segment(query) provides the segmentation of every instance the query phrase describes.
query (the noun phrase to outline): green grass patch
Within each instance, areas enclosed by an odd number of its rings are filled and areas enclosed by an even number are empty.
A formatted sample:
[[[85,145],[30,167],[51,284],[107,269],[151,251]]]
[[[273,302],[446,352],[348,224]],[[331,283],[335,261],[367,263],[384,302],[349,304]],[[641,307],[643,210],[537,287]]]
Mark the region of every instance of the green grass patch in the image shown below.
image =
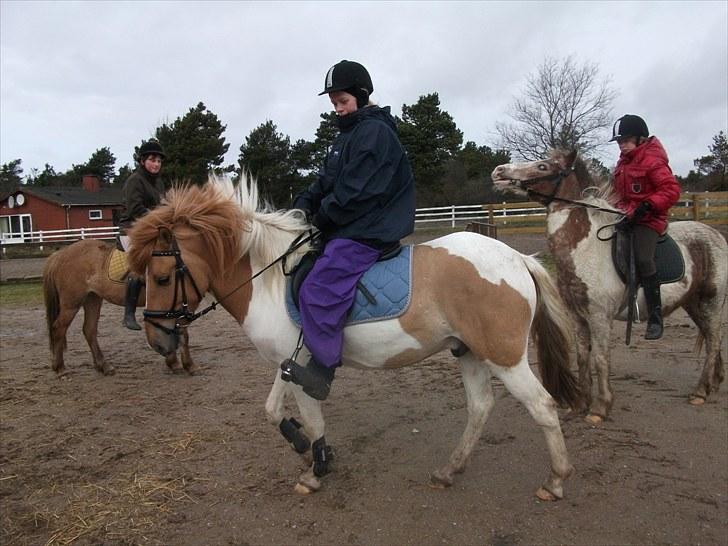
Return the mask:
[[[6,306],[10,307],[27,306],[43,304],[43,287],[42,283],[36,282],[23,282],[19,283],[6,283],[0,284],[0,306],[4,307]]]

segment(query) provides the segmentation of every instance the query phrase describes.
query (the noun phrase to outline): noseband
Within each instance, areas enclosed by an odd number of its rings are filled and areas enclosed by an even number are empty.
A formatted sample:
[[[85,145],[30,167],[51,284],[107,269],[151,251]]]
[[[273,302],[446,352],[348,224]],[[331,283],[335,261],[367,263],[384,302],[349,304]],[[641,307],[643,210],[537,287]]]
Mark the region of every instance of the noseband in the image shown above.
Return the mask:
[[[172,235],[171,249],[166,251],[155,251],[151,252],[151,257],[174,257],[176,262],[175,269],[174,294],[170,310],[151,310],[145,309],[143,312],[144,320],[167,334],[179,334],[181,328],[188,325],[203,314],[190,312],[185,285],[185,276],[189,277],[190,282],[200,302],[203,297],[182,257],[174,235]],[[175,326],[171,329],[166,327],[152,319],[175,319]],[[181,305],[180,309],[174,309],[179,294],[181,294]]]

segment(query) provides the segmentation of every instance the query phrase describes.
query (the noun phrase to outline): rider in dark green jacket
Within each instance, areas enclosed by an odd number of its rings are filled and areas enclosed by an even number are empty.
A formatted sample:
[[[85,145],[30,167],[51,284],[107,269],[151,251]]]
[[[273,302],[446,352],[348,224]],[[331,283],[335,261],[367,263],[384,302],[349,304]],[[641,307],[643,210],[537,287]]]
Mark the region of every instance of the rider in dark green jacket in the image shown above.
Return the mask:
[[[120,229],[120,241],[124,251],[128,250],[129,240],[125,230],[130,228],[136,220],[158,205],[164,192],[164,184],[159,176],[165,155],[160,144],[153,139],[142,144],[138,153],[138,166],[134,173],[125,181],[122,191],[124,206],[119,225]],[[133,330],[141,330],[141,326],[137,323],[134,315],[142,283],[141,279],[130,274],[127,279],[123,326]]]

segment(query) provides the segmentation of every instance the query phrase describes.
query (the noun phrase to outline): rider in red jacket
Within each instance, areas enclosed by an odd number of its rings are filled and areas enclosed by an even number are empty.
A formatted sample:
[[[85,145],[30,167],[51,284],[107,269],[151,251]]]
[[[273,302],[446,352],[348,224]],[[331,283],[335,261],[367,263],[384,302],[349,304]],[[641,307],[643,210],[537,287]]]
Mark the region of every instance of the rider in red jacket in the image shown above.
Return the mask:
[[[620,149],[620,156],[614,174],[614,186],[619,198],[617,206],[626,211],[627,220],[632,226],[634,237],[634,248],[636,265],[647,300],[649,318],[645,339],[659,339],[662,335],[662,322],[660,288],[654,257],[658,237],[666,231],[668,211],[679,199],[680,187],[670,168],[667,155],[660,141],[654,136],[650,137],[646,122],[639,116],[627,114],[614,123],[612,141],[616,141]]]

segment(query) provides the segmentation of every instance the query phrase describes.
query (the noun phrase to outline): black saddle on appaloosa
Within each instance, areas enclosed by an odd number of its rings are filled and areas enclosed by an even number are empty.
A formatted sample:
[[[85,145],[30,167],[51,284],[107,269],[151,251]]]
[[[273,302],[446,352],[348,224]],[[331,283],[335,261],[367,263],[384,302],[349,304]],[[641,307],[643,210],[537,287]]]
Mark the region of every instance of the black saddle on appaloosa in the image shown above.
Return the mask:
[[[668,284],[681,280],[685,273],[685,262],[679,247],[669,234],[665,234],[659,237],[656,247],[655,263],[660,284]],[[615,268],[621,280],[627,284],[627,273],[629,269],[629,233],[624,231],[618,231],[612,241],[612,257]]]

